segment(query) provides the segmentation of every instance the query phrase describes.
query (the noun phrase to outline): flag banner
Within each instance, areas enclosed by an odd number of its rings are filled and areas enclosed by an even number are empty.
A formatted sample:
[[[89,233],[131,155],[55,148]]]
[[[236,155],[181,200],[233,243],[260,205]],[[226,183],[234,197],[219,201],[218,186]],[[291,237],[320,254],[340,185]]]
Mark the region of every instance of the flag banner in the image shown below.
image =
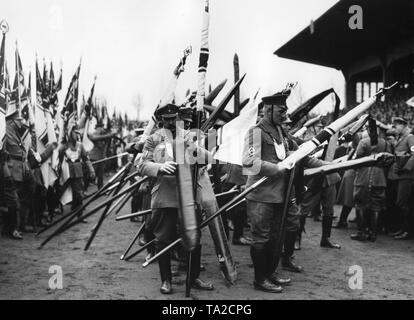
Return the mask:
[[[412,106],[410,107],[414,107],[414,95],[413,97],[406,101],[407,105]]]
[[[316,106],[330,94],[334,92],[336,98],[338,96],[337,95],[335,91],[331,88],[316,95],[311,98],[305,102],[289,114],[289,118],[290,118],[292,122],[291,125],[293,128],[302,119]]]
[[[93,149],[94,145],[92,141],[89,139],[88,134],[93,134],[94,130],[92,122],[91,124],[91,119],[88,118],[86,122],[83,135],[82,142],[86,151],[89,152]]]
[[[219,136],[218,149],[214,156],[214,159],[221,161],[238,165],[242,165],[242,156],[244,143],[244,139],[249,129],[255,125],[257,120],[258,108],[256,104],[256,98],[254,98],[246,107],[241,110],[240,115],[225,125],[220,129]]]
[[[37,148],[37,152],[42,153],[50,143],[57,143],[56,133],[55,132],[53,119],[48,104],[47,93],[45,90],[44,82],[40,74],[37,61],[36,62],[36,94],[35,117],[35,129],[38,141]],[[57,176],[55,170],[58,164],[58,157],[57,150],[54,150],[52,157],[46,160],[40,167],[43,178],[44,186],[47,188],[55,183]]]
[[[79,78],[81,65],[80,63],[78,67],[72,78],[64,103],[64,107],[62,111],[65,114],[67,114],[67,119],[65,119],[66,123],[66,129],[68,133],[71,127],[76,123],[78,118],[77,111],[78,94],[79,88]]]
[[[4,137],[6,130],[6,119],[5,121],[6,113],[6,87],[5,82],[6,76],[5,71],[6,73],[5,66],[5,46],[6,32],[3,32],[2,43],[1,42],[0,53],[0,147],[2,147],[2,141]]]

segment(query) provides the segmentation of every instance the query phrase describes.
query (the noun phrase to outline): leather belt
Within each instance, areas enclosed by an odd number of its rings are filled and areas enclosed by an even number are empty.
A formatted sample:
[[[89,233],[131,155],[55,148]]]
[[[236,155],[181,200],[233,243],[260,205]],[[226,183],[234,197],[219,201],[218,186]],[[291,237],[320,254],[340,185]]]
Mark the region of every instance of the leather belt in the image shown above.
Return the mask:
[[[13,155],[11,154],[9,154],[9,158],[15,160],[19,161],[24,162],[26,161],[25,157]]]

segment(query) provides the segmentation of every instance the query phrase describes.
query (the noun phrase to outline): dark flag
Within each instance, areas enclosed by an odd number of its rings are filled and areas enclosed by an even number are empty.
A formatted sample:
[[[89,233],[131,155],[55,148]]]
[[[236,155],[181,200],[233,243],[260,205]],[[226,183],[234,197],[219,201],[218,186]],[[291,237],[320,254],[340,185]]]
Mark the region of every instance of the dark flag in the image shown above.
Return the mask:
[[[316,95],[305,102],[304,103],[289,114],[289,117],[292,121],[291,126],[293,127],[302,119],[317,105],[330,94],[334,92],[336,98],[338,96],[337,95],[333,88],[331,88]]]
[[[6,33],[8,29],[7,25],[5,25],[5,28],[2,28],[3,36],[1,45],[0,50],[0,150],[2,146],[2,140],[5,134],[6,123],[5,119],[6,115],[6,105],[7,107],[6,98],[6,89],[5,82],[6,78],[5,59],[5,45]]]
[[[79,92],[79,77],[81,65],[80,63],[78,67],[72,78],[64,103],[64,107],[62,111],[67,117],[65,121],[67,125],[67,132],[70,132],[71,127],[76,123],[78,117],[77,114],[78,90]]]

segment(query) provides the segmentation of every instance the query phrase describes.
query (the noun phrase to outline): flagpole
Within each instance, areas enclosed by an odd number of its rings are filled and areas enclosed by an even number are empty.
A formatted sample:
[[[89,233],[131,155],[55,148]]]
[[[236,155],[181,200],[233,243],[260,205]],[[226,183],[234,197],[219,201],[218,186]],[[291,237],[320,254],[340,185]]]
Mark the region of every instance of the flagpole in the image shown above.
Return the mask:
[[[21,116],[21,105],[20,86],[20,64],[18,52],[18,43],[16,39],[16,44],[15,59],[16,63],[17,79],[17,91],[18,97],[17,102],[18,100],[18,114],[20,118]]]

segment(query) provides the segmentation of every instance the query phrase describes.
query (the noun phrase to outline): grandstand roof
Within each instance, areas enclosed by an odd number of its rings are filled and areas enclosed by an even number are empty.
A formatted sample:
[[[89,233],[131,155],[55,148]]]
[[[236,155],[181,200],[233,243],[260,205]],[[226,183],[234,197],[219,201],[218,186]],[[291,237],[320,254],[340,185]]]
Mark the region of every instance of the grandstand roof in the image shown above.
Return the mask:
[[[387,49],[405,43],[412,38],[414,44],[414,0],[341,0],[314,22],[314,31],[312,35],[309,27],[302,31],[274,53],[280,57],[306,62],[339,69],[343,69],[355,61],[366,57],[375,56],[385,53]],[[363,10],[363,30],[350,30],[348,23],[352,14],[348,13],[351,5],[360,5]]]

